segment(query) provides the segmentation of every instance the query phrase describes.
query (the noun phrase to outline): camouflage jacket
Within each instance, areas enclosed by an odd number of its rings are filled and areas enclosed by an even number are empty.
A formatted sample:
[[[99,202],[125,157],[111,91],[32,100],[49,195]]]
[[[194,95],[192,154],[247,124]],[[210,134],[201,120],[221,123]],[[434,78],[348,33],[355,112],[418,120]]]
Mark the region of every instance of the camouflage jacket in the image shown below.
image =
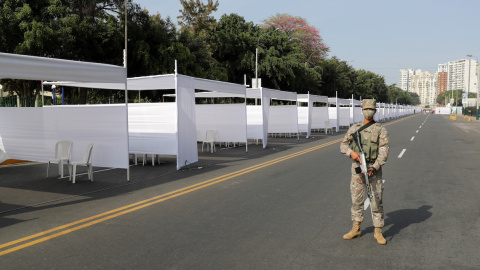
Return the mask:
[[[372,162],[371,166],[378,170],[386,163],[388,155],[389,147],[389,138],[387,130],[379,123],[376,123],[360,132],[362,134],[367,133],[371,133],[371,142],[374,142],[378,144],[378,151],[377,158]],[[340,145],[340,151],[347,156],[350,157],[350,153],[352,152],[353,137],[352,135],[363,125],[363,121],[359,123],[355,124],[350,127]],[[354,162],[352,169],[359,166],[356,161],[352,161]]]

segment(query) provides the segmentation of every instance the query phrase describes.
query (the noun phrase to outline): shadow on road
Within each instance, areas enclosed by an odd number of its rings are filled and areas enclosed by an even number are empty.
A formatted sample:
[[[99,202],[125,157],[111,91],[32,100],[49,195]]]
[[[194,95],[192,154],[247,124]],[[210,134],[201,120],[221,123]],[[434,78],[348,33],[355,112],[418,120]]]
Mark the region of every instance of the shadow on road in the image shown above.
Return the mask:
[[[404,209],[391,212],[386,214],[387,218],[385,220],[385,227],[391,225],[392,225],[388,230],[384,231],[384,237],[390,237],[389,241],[402,230],[410,225],[423,222],[432,216],[432,214],[429,210],[433,207],[429,205],[424,205],[416,209]],[[373,233],[374,228],[373,226],[366,229],[364,233]]]

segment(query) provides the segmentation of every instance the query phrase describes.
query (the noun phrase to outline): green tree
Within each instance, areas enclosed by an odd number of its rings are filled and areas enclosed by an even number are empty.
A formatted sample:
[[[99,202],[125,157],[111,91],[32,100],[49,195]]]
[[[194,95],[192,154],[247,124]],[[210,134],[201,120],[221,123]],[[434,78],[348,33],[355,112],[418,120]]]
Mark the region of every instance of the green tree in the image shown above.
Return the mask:
[[[255,51],[256,43],[259,27],[250,22],[246,22],[244,18],[236,14],[231,14],[222,16],[209,36],[208,41],[211,47],[213,57],[219,62],[219,66],[226,72],[226,81],[243,84],[244,82],[244,74],[247,74],[250,80],[255,63]]]
[[[356,77],[354,89],[354,94],[356,97],[360,96],[365,99],[375,99],[379,102],[386,102],[388,98],[387,89],[388,89],[385,83],[384,78],[372,72],[364,70],[359,70],[354,73],[356,73]]]
[[[176,18],[180,19],[179,24],[183,29],[188,28],[192,29],[195,34],[203,30],[213,30],[216,23],[215,18],[211,15],[215,10],[216,12],[219,5],[218,1],[208,0],[207,4],[203,4],[200,0],[179,0],[183,7],[184,8],[178,11],[182,14]]]
[[[323,70],[322,77],[323,83],[320,89],[322,95],[333,97],[337,94],[341,98],[351,98],[351,94],[355,94],[355,97],[362,95],[360,91],[354,92],[354,86],[356,78],[355,70],[346,61],[342,61],[335,57],[323,61],[321,65]]]
[[[462,94],[465,93],[461,90],[448,90],[438,95],[436,100],[438,104],[443,104],[452,102],[451,101],[452,98],[453,100],[453,104],[450,105],[453,106],[463,106],[462,99]]]

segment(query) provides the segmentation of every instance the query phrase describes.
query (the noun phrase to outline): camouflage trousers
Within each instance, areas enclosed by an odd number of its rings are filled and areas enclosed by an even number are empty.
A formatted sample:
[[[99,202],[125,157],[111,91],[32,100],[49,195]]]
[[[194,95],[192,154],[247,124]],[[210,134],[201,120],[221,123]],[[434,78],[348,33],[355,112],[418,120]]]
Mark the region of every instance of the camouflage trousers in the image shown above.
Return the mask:
[[[366,189],[365,178],[363,174],[356,174],[352,168],[352,175],[351,180],[350,187],[352,202],[352,206],[351,211],[352,221],[363,222],[364,203],[366,198]],[[382,172],[381,167],[379,170],[374,172],[369,178],[370,188],[374,195],[375,199],[371,201],[371,205],[373,213],[373,223],[374,227],[384,227],[384,214],[382,198],[383,191]],[[367,211],[370,212],[369,208]]]

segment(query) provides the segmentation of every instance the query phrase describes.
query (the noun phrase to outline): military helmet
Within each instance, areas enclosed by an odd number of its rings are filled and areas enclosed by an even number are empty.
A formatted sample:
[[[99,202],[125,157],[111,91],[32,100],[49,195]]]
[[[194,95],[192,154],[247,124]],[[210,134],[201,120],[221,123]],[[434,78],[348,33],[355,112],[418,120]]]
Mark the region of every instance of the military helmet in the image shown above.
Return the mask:
[[[362,102],[362,108],[365,109],[376,109],[376,100],[374,99],[364,99]]]

